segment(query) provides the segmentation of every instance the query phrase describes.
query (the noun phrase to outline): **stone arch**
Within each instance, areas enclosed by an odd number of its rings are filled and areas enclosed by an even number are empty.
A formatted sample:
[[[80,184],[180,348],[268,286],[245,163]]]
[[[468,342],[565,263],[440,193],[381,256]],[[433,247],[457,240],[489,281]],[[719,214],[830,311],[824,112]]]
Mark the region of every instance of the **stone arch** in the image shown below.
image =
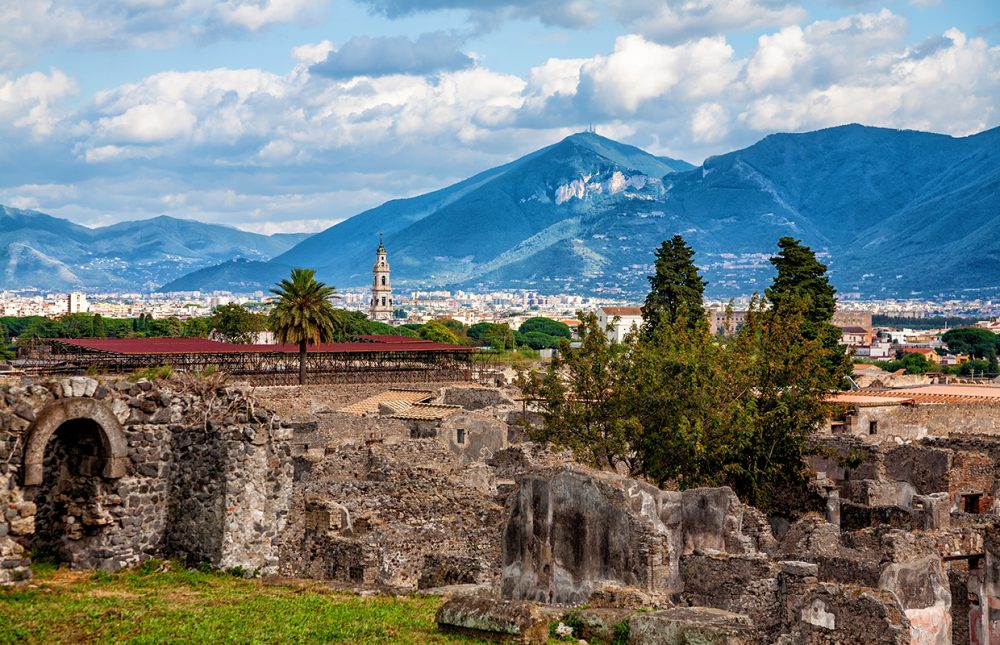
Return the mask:
[[[109,407],[100,401],[95,399],[74,397],[61,399],[45,407],[28,430],[24,456],[24,485],[28,486],[41,484],[43,479],[45,452],[47,444],[54,433],[67,422],[78,420],[86,420],[94,423],[99,431],[102,450],[105,460],[102,476],[110,479],[119,478],[125,475],[127,455],[127,441],[121,424]]]

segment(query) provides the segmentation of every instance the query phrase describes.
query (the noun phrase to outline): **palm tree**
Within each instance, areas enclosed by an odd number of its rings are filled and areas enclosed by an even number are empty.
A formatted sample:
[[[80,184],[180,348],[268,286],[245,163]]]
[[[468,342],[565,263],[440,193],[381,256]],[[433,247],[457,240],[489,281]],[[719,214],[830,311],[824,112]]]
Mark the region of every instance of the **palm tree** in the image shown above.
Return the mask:
[[[306,343],[313,344],[329,342],[334,338],[337,316],[329,299],[337,297],[335,288],[315,280],[315,271],[311,269],[295,268],[291,270],[290,278],[281,280],[270,292],[279,297],[270,314],[270,323],[279,343],[299,343],[299,385],[305,384],[306,368]]]

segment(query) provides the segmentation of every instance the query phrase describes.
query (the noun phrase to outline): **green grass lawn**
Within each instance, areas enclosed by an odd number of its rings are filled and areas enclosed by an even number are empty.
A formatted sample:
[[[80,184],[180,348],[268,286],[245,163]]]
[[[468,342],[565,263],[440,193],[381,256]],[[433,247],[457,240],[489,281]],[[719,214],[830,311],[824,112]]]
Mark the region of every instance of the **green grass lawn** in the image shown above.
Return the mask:
[[[152,562],[137,568],[113,574],[72,572],[49,565],[36,565],[32,587],[0,591],[0,643],[283,643],[310,642],[366,644],[375,643],[474,643],[483,641],[438,632],[433,618],[440,599],[420,596],[397,597],[389,596],[361,597],[331,590],[318,583],[271,585],[218,572],[204,572],[169,563]]]

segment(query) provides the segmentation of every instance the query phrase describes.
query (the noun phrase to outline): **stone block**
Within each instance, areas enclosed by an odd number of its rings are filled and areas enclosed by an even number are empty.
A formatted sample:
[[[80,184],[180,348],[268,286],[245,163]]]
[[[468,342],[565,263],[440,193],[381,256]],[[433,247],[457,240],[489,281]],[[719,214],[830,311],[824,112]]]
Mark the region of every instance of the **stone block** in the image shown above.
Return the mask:
[[[615,643],[621,641],[622,634],[628,634],[628,620],[636,613],[634,609],[612,608],[585,608],[576,613],[576,617],[579,621],[580,637],[589,642]]]
[[[436,614],[436,621],[440,629],[447,631],[455,631],[483,638],[497,639],[521,643],[542,645],[548,642],[549,634],[549,617],[543,613],[537,605],[524,601],[505,600],[483,595],[461,595],[453,597],[440,606]]]
[[[759,642],[760,638],[748,617],[724,610],[701,607],[678,607],[657,612],[636,614],[629,620],[628,645],[687,645],[696,643],[700,645],[751,645]]]
[[[820,583],[804,595],[799,604],[798,619],[785,642],[806,645],[836,645],[850,643],[865,643],[873,645],[908,645],[910,640],[909,621],[893,593],[854,586],[829,583]]]
[[[750,538],[741,534],[743,507],[735,493],[727,487],[719,488],[696,488],[683,491],[681,499],[683,534],[683,554],[691,554],[696,552],[711,553],[748,553],[754,551]]]

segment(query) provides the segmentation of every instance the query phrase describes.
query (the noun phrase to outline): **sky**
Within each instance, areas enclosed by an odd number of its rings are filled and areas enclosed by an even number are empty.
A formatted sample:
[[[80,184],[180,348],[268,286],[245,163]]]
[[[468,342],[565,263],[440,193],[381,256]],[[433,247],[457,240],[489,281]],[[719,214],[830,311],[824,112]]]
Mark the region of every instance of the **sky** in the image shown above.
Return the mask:
[[[50,213],[90,227],[166,214],[265,233],[317,231],[382,202],[435,190],[591,127],[608,137],[693,163],[749,145],[774,132],[800,132],[847,123],[968,135],[1000,125],[1000,2],[994,0],[268,0],[0,0],[0,204]]]

